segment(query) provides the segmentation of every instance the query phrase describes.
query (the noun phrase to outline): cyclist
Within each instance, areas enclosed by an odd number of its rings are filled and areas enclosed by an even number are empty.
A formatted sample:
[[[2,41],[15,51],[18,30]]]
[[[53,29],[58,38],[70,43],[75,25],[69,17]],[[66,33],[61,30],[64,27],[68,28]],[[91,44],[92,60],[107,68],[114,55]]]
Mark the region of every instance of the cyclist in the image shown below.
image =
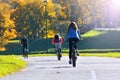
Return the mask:
[[[60,51],[61,54],[61,50],[62,38],[59,34],[55,34],[54,37],[53,39],[52,37],[52,44],[54,45],[54,49],[56,46],[59,47]],[[55,51],[56,51],[56,50],[55,49]],[[62,55],[61,56],[62,58]]]
[[[23,47],[23,53],[24,55],[26,50],[28,53],[28,40],[26,36],[23,36],[22,40],[21,38],[21,43]]]
[[[75,49],[77,49],[77,45],[76,45],[79,40],[81,39],[81,35],[79,31],[78,32],[78,27],[76,23],[75,22],[71,22],[68,28],[68,30],[66,36],[66,40],[69,41],[69,64],[71,64],[71,60],[72,48],[72,41],[76,42],[75,43]],[[79,55],[78,53],[77,55]]]

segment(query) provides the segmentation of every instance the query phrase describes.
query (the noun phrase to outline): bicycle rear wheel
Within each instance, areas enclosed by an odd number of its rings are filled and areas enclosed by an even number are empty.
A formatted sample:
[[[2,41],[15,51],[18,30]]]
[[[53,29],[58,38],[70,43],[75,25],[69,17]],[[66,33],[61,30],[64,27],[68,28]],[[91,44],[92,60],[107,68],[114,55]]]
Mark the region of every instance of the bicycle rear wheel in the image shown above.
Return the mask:
[[[60,54],[57,54],[58,60],[61,60],[61,58]]]
[[[59,47],[57,50],[57,56],[58,60],[61,60],[61,53]]]
[[[24,58],[28,58],[28,53],[29,53],[28,49],[25,48],[24,51],[23,56]]]
[[[76,62],[77,58],[74,53],[72,56],[72,63],[73,67],[76,67]]]

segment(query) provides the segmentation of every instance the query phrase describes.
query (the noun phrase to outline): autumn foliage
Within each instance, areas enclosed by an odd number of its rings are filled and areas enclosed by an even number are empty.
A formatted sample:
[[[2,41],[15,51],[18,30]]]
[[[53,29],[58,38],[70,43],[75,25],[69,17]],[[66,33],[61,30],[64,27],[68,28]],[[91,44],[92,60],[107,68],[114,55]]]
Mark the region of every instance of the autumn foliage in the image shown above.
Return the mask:
[[[53,37],[55,33],[60,33],[62,37],[64,37],[67,30],[68,25],[72,19],[73,20],[76,21],[79,27],[83,26],[84,28],[84,24],[86,28],[86,26],[93,27],[96,25],[103,26],[105,26],[104,20],[104,9],[102,0],[98,1],[100,0],[48,0],[48,2],[46,2],[43,0],[1,0],[0,3],[0,50],[5,50],[5,46],[8,42],[8,41],[17,37],[17,38],[21,38],[21,36],[25,35],[29,38],[46,38],[46,30],[48,38],[52,38]],[[80,30],[84,30],[86,29],[82,29]]]
[[[8,4],[4,3],[0,3],[0,50],[5,50],[4,45],[6,45],[8,43],[9,39],[12,39],[16,37],[16,33],[17,33],[15,29],[14,30],[15,26],[14,21],[10,19],[11,15],[12,9],[10,9],[10,6]]]

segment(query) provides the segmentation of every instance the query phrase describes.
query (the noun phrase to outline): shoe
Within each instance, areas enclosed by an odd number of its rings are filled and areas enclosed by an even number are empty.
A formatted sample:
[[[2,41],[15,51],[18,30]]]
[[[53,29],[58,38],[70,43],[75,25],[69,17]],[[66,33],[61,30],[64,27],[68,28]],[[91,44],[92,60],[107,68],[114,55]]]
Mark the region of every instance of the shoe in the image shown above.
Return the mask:
[[[79,54],[78,50],[76,50],[77,56],[79,56]]]
[[[69,60],[69,64],[71,64],[71,60]]]

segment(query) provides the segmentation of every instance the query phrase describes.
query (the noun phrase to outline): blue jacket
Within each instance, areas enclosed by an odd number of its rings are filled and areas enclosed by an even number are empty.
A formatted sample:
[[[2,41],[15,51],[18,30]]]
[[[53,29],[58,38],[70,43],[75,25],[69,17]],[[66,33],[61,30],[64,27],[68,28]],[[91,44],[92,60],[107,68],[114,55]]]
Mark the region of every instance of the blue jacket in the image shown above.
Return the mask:
[[[80,40],[81,36],[80,32],[77,30],[76,32],[73,28],[69,28],[71,29],[67,32],[66,36],[66,40],[69,40],[71,38],[78,38],[76,39]]]

